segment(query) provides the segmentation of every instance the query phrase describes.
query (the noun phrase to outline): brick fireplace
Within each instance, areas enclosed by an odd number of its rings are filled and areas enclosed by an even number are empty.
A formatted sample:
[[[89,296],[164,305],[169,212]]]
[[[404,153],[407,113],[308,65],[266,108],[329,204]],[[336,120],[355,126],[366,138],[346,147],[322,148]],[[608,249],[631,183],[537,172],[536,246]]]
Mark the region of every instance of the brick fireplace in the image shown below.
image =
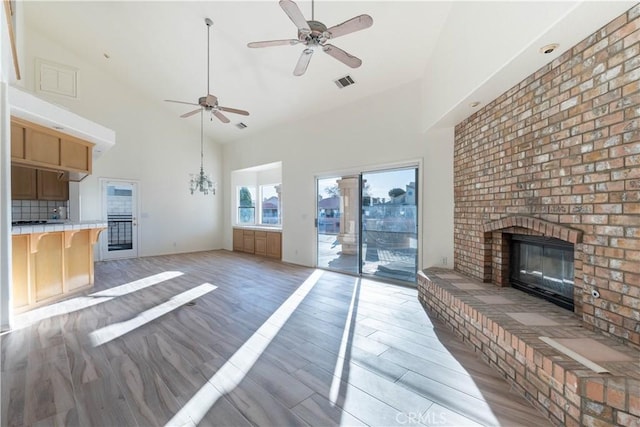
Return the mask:
[[[599,331],[636,348],[640,346],[640,4],[591,35],[456,126],[454,157],[454,182],[455,204],[454,223],[455,271],[497,286],[508,286],[508,241],[512,233],[552,237],[574,244],[574,290],[575,312],[588,328]]]
[[[561,55],[456,126],[454,153],[454,271],[433,267],[418,273],[419,300],[429,313],[447,323],[461,340],[473,347],[475,351],[556,425],[573,426],[640,425],[640,272],[640,3]],[[543,243],[549,242],[572,253],[572,272],[558,278],[573,285],[573,312],[510,286],[511,243],[515,240]],[[527,276],[541,275],[538,267],[519,267]]]

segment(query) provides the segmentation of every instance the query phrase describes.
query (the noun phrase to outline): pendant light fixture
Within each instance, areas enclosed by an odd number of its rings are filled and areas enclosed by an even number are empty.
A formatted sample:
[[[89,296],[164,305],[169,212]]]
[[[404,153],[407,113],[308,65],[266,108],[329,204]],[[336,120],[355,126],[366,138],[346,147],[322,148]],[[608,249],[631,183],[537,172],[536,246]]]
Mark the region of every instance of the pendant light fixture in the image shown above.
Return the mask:
[[[203,132],[203,112],[204,108],[200,108],[201,122],[201,131],[200,135],[201,149],[201,164],[199,173],[195,174],[190,174],[191,177],[190,182],[190,191],[192,195],[197,191],[204,193],[204,195],[208,195],[210,191],[215,196],[216,185],[210,178],[209,174],[205,174],[203,167],[203,141],[204,137]]]

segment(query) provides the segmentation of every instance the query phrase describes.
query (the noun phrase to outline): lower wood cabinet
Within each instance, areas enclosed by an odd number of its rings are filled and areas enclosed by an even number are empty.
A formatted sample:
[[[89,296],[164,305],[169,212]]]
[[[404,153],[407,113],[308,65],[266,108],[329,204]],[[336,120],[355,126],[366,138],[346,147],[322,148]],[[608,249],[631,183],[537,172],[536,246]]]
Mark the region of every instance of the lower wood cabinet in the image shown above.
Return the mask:
[[[281,259],[281,233],[267,233],[266,238],[266,256],[273,258]]]
[[[255,255],[267,256],[267,232],[263,231],[255,231],[254,234],[255,238],[254,241]]]
[[[12,300],[14,312],[18,313],[61,299],[74,292],[89,288],[94,284],[93,246],[96,242],[101,229],[83,229],[58,232],[49,232],[18,235],[12,235]]]
[[[233,228],[233,250],[241,252],[249,253],[281,260],[281,232],[277,231],[269,231],[237,228]]]

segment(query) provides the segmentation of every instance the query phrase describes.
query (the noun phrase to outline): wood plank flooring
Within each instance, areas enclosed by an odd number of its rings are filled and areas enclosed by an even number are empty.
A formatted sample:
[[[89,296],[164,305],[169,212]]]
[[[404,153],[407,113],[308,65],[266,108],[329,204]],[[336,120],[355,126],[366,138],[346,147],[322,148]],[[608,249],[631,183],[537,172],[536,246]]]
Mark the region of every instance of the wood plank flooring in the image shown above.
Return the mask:
[[[0,343],[2,400],[0,426],[17,426],[289,426],[369,425],[373,426],[548,425],[550,423],[439,323],[432,323],[419,304],[416,289],[329,272],[288,265],[258,257],[222,251],[207,252],[95,263],[95,288],[87,295],[72,298],[60,306],[16,316],[14,330],[3,335]],[[193,305],[183,304],[180,295],[203,284],[213,285]],[[111,340],[96,343],[91,337],[108,326]],[[180,301],[179,306],[157,318],[154,308],[171,306],[171,301]],[[114,325],[139,325],[120,333]]]

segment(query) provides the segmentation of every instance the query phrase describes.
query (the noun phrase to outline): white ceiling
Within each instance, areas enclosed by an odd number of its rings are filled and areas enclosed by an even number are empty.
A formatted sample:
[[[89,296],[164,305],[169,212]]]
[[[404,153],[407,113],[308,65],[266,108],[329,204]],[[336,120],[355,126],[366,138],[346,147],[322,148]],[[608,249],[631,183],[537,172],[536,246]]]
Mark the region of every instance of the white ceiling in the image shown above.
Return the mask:
[[[206,16],[212,19],[211,93],[218,97],[220,105],[248,110],[250,117],[228,114],[230,125],[215,120],[207,126],[207,134],[219,142],[226,143],[299,118],[319,113],[427,76],[427,94],[434,94],[444,110],[432,113],[435,118],[452,125],[472,112],[465,102],[475,99],[486,102],[554,58],[538,55],[536,45],[551,36],[562,45],[555,56],[629,7],[633,2],[522,2],[348,1],[318,0],[315,4],[315,18],[330,27],[362,13],[370,14],[375,22],[371,28],[335,39],[331,43],[362,59],[364,65],[354,70],[321,52],[316,52],[304,77],[295,77],[292,73],[303,46],[284,46],[250,50],[245,44],[252,41],[295,38],[298,31],[275,1],[236,1],[160,2],[134,1],[81,2],[33,1],[24,2],[25,25],[66,46],[75,53],[106,70],[134,90],[175,114],[176,120],[188,120],[199,126],[198,115],[183,119],[177,116],[190,110],[190,106],[162,102],[165,98],[197,103],[198,97],[206,95]],[[356,85],[340,90],[332,81],[347,74],[354,78]],[[311,1],[298,1],[298,5],[307,19],[311,18]],[[241,121],[249,126],[240,131],[233,125]]]

